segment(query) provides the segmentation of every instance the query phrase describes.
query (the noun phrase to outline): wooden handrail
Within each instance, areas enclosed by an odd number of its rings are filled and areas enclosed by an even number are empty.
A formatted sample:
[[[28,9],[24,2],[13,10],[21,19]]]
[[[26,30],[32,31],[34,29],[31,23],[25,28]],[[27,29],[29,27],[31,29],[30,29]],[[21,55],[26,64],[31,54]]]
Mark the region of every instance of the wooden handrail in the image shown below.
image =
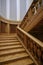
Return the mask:
[[[38,44],[42,47],[43,47],[43,42],[42,42],[33,36],[26,32],[18,26],[17,28],[28,37],[29,37]]]
[[[3,23],[14,24],[19,24],[19,26],[21,22],[19,21],[7,20],[7,19],[2,17],[1,15],[0,17],[0,21],[5,22]]]
[[[17,32],[16,31],[16,27],[19,25],[20,25],[21,22],[14,21],[10,20],[8,20],[0,16],[0,33],[7,33],[8,34]]]

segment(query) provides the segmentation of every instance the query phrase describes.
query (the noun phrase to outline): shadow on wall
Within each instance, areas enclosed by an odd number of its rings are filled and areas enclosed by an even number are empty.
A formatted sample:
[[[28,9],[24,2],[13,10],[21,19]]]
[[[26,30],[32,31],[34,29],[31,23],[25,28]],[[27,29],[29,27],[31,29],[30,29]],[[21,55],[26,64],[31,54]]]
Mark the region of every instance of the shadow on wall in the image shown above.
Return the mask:
[[[43,18],[32,30],[27,33],[29,33],[33,35],[33,36],[37,38],[43,42]]]

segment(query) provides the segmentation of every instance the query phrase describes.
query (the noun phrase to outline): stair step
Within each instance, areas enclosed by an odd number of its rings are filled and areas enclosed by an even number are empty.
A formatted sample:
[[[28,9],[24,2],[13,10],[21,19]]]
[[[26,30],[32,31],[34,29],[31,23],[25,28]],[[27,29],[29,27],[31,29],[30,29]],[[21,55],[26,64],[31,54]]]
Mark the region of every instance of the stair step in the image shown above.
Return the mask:
[[[0,57],[0,63],[8,62],[14,60],[19,60],[19,59],[28,57],[28,54],[24,52],[25,53],[20,53],[9,55]]]
[[[0,47],[4,46],[8,46],[17,45],[21,45],[20,42],[13,42],[9,43],[0,43]]]
[[[0,36],[2,38],[16,38],[18,37],[10,36]]]
[[[18,38],[15,36],[0,36],[0,38]]]
[[[18,40],[15,38],[1,38],[0,41],[3,40]]]
[[[5,65],[28,65],[33,64],[33,61],[29,58],[26,58],[22,59],[14,61],[9,62],[4,64]]]
[[[11,42],[20,42],[17,40],[4,40],[0,41],[0,43]]]
[[[16,35],[15,34],[11,35],[12,34],[7,35],[1,34],[0,37],[16,37]]]
[[[0,40],[12,39],[17,39],[17,37],[0,37]]]
[[[0,56],[4,56],[9,54],[13,54],[23,52],[26,50],[23,48],[17,48],[19,49],[15,49],[11,50],[13,49],[8,50],[0,51]]]
[[[16,35],[12,35],[14,34],[10,35],[6,36],[8,35],[4,35],[0,36],[0,65],[32,65],[33,63],[33,61],[32,60],[26,52],[25,50],[17,38]]]
[[[22,48],[24,46],[20,45],[12,45],[14,46],[10,46],[0,47],[0,50],[5,50],[13,48],[15,49],[16,48]]]

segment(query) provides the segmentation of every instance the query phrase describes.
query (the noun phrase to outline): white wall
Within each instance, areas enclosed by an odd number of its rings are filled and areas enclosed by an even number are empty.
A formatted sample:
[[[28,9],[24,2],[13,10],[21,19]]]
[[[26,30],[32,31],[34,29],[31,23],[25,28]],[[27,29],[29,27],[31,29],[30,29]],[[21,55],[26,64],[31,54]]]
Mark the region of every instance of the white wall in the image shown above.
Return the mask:
[[[20,0],[20,19],[22,20],[24,17],[26,13],[30,7],[33,1],[34,0]]]
[[[31,4],[33,0],[0,0],[0,12],[1,16],[5,17],[5,18],[13,20],[22,20],[27,11]],[[17,6],[17,1],[19,1],[18,4]],[[18,8],[18,6],[19,6],[19,7]]]
[[[0,1],[0,16],[1,14],[1,0]]]
[[[16,1],[16,0],[10,0],[10,19],[15,20],[17,20],[17,9],[16,6],[17,8]]]
[[[6,0],[6,18],[9,19],[10,17],[10,0]]]
[[[16,2],[17,6],[17,19],[19,22],[20,18],[20,0],[16,0],[17,4]]]
[[[26,0],[20,0],[20,19],[22,20],[26,12]]]
[[[1,0],[1,16],[2,16],[6,18],[6,0]]]
[[[27,12],[31,5],[33,1],[34,0],[26,0],[26,12]]]

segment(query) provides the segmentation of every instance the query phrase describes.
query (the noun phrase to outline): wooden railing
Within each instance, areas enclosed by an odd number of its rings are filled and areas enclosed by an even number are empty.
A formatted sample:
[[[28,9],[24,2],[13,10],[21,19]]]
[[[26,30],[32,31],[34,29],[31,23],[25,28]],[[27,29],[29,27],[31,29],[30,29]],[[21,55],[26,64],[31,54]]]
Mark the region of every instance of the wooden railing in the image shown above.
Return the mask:
[[[17,34],[18,36],[21,40],[25,46],[31,54],[33,57],[34,59],[35,57],[35,59],[38,63],[39,65],[43,65],[43,42],[42,42],[34,37],[23,30],[18,26],[17,29]],[[37,64],[36,63],[36,65],[37,65]]]
[[[32,23],[35,22],[36,23],[35,20],[37,20],[37,17],[41,16],[41,15],[39,15],[41,12],[40,11],[43,11],[43,4],[42,4],[42,0],[39,0],[34,4],[34,2],[32,3],[32,5],[30,6],[30,8],[26,14],[20,25],[21,28],[27,31],[29,26],[30,26],[30,23]],[[41,4],[39,4],[40,2],[41,1]],[[34,25],[31,25],[31,26],[34,26]],[[31,27],[29,28],[30,29]],[[36,7],[34,8],[34,7]],[[34,19],[36,19],[34,20]],[[36,11],[35,11],[36,10]],[[43,13],[42,13],[43,14]],[[40,19],[40,18],[39,18]]]
[[[29,17],[26,18],[25,21],[22,22],[21,25],[22,23],[21,28],[25,30],[25,31],[29,31],[40,21],[43,17],[43,6],[38,9],[36,14],[35,15],[31,15],[33,16],[29,19]]]
[[[42,18],[43,20],[43,6],[39,9],[38,10],[36,14],[32,16],[31,20],[27,22],[27,24],[24,28],[24,30],[28,32],[29,31],[39,23]]]
[[[0,34],[3,33],[9,34],[12,33],[16,33],[16,28],[19,24],[20,26],[20,20],[19,22],[17,21],[8,20],[0,16]]]

